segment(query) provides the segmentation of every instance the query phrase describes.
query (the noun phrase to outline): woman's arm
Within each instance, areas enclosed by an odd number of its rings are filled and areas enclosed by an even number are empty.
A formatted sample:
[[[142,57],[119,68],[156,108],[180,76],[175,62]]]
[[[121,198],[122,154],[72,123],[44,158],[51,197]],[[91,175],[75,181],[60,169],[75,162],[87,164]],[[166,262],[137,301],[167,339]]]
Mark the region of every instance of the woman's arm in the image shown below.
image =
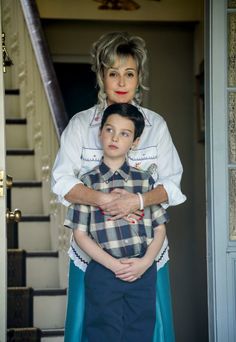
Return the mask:
[[[108,203],[112,201],[114,201],[120,197],[120,195],[114,192],[115,193],[102,193],[104,192],[94,190],[83,185],[83,183],[79,183],[74,186],[65,196],[66,201],[72,203],[90,205],[94,206],[101,207],[106,203]]]
[[[109,201],[103,204],[100,204],[100,206],[106,214],[113,216],[113,220],[120,219],[118,218],[124,217],[131,213],[136,213],[140,208],[140,203],[138,195],[133,193],[130,193],[123,189],[115,189],[111,194],[115,193],[119,196],[111,202]],[[167,201],[168,199],[166,191],[162,185],[158,185],[157,187],[141,195],[143,196],[144,207],[150,206],[155,204],[159,204]]]
[[[121,263],[129,266],[129,268],[125,270],[121,270],[115,273],[117,277],[123,280],[124,281],[130,281],[128,282],[134,281],[141,277],[150,266],[152,265],[162,246],[166,235],[166,229],[164,224],[160,224],[154,231],[154,238],[150,245],[149,245],[147,250],[145,254],[142,258],[133,258],[121,260]]]
[[[142,194],[144,203],[144,207],[161,204],[161,203],[168,202],[168,196],[166,191],[163,185],[158,185],[158,186],[154,188],[148,192]]]
[[[160,203],[165,203],[166,207],[171,206],[177,205],[182,203],[186,200],[186,196],[182,192],[180,187],[183,172],[183,168],[177,151],[175,145],[174,145],[166,122],[163,119],[162,122],[156,121],[152,129],[157,132],[157,146],[156,144],[157,152],[157,158],[156,162],[158,173],[158,178],[156,179],[155,188],[159,185],[163,186],[167,194],[167,200]]]
[[[86,253],[94,260],[110,270],[115,273],[121,270],[123,271],[129,267],[126,265],[122,265],[119,260],[113,257],[106,252],[94,241],[88,236],[87,232],[82,231],[78,229],[74,229],[73,231],[73,235],[76,242],[81,249]]]

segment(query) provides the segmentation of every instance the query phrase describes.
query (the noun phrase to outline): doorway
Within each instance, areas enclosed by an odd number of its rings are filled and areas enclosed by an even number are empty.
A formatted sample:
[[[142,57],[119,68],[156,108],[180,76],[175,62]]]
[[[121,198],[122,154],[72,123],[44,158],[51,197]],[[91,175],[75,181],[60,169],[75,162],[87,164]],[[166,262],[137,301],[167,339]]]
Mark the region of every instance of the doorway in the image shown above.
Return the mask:
[[[148,85],[150,89],[145,98],[144,106],[148,107],[163,116],[166,121],[183,165],[184,171],[182,182],[182,191],[187,197],[187,201],[183,204],[169,209],[171,219],[167,228],[167,232],[170,245],[170,271],[176,336],[176,340],[180,342],[208,342],[207,295],[206,246],[205,203],[204,144],[198,141],[195,89],[195,77],[198,71],[194,71],[194,45],[195,23],[163,23],[151,22],[147,23],[137,22],[122,22],[108,21],[100,23],[95,21],[80,20],[55,22],[46,20],[43,25],[53,58],[64,53],[63,46],[67,46],[66,53],[72,56],[89,56],[90,47],[95,40],[104,33],[110,31],[128,31],[145,39],[149,53],[149,72]],[[60,36],[60,45],[57,45],[57,36]],[[76,108],[72,108],[74,113],[78,111],[77,103]],[[70,79],[71,72],[64,75]],[[75,82],[80,82],[80,78],[76,77]]]

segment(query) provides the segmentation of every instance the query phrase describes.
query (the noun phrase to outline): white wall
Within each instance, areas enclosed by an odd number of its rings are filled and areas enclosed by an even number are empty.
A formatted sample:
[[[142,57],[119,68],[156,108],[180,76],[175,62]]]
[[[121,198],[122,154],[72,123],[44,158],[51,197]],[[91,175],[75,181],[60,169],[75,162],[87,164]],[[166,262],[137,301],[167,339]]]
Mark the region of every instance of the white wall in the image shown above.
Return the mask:
[[[143,37],[146,41],[150,56],[149,63],[150,75],[149,79],[150,91],[146,100],[148,107],[163,115],[167,122],[184,167],[182,186],[183,192],[187,195],[188,199],[184,204],[170,209],[171,221],[168,227],[168,234],[170,243],[171,269],[171,280],[173,292],[173,299],[176,328],[177,342],[202,342],[207,341],[206,333],[207,325],[206,280],[205,221],[204,176],[204,150],[203,145],[198,143],[196,133],[195,90],[194,39],[195,24],[189,24],[146,23],[110,22],[84,21],[43,20],[44,28],[52,55],[84,56],[89,54],[89,50],[92,42],[105,32],[115,30],[125,30]]]

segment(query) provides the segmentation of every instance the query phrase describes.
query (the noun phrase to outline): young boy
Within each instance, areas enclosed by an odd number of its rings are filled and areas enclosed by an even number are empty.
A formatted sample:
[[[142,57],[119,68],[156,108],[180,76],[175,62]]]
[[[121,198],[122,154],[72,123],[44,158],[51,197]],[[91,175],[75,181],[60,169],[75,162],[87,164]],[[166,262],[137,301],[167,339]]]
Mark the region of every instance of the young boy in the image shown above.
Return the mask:
[[[89,172],[82,176],[83,183],[87,186],[100,191],[109,192],[116,188],[122,188],[130,192],[136,193],[140,201],[140,209],[142,213],[139,220],[120,219],[114,220],[96,207],[76,204],[69,207],[64,225],[73,229],[73,235],[76,242],[84,252],[88,254],[92,259],[87,268],[85,275],[85,332],[89,342],[126,342],[130,341],[141,342],[152,342],[156,316],[156,264],[154,260],[160,250],[165,237],[165,223],[168,219],[165,210],[160,206],[156,205],[143,209],[142,193],[152,189],[154,181],[148,173],[129,166],[126,160],[126,156],[129,150],[136,147],[145,125],[143,116],[134,105],[124,104],[111,104],[104,112],[100,129],[100,137],[104,155],[99,165]]]

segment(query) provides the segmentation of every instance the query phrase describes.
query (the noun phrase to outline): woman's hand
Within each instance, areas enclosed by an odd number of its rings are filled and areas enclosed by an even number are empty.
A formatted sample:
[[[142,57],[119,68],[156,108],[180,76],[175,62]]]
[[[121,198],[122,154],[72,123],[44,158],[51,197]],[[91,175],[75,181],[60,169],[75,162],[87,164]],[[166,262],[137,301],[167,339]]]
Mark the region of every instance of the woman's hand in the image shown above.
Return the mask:
[[[115,196],[109,201],[104,203],[99,207],[103,210],[104,214],[112,216],[112,220],[116,220],[122,218],[126,218],[128,222],[134,223],[133,220],[137,220],[143,217],[143,211],[138,210],[140,206],[139,199],[137,195],[138,194],[131,193],[123,189],[115,189],[108,195]]]
[[[108,204],[114,201],[119,199],[120,198],[120,194],[114,191],[110,192],[111,193],[107,193],[101,192],[99,191],[100,198],[99,203],[99,207],[104,210],[104,207],[110,205]]]
[[[116,277],[124,281],[132,282],[135,281],[140,278],[151,265],[150,264],[145,258],[131,258],[129,259],[122,259],[121,258],[120,263],[124,265],[128,265],[129,267],[125,269],[117,271],[116,273]]]

